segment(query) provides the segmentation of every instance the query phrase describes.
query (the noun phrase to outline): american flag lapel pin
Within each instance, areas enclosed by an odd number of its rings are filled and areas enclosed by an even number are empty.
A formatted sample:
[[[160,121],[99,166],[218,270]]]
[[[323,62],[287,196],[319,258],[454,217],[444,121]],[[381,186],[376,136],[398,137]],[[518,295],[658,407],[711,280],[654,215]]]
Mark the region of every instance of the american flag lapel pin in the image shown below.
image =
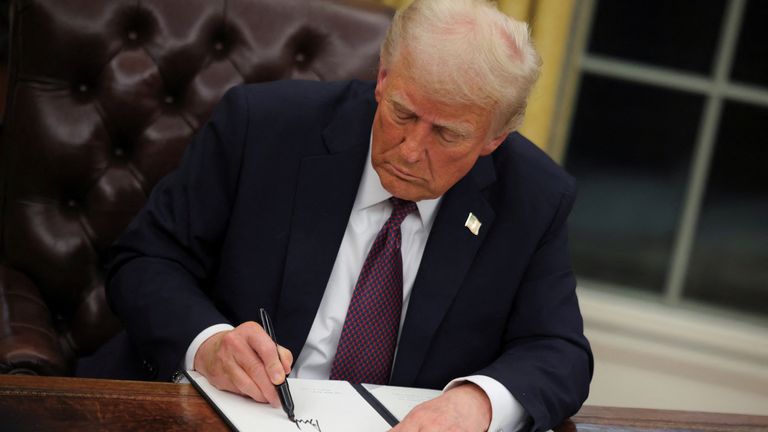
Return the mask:
[[[470,212],[467,219],[466,218],[465,227],[477,237],[480,228],[482,224],[478,218],[471,212]]]

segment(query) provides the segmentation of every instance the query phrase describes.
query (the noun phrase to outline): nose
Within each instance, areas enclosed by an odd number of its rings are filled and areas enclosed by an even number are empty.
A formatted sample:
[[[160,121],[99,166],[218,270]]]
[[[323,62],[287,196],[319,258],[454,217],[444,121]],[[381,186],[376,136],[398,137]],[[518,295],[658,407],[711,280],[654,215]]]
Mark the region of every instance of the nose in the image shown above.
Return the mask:
[[[426,146],[431,132],[431,125],[427,122],[420,120],[413,123],[406,128],[402,141],[399,146],[400,152],[404,160],[409,163],[416,163],[423,159],[426,150]]]

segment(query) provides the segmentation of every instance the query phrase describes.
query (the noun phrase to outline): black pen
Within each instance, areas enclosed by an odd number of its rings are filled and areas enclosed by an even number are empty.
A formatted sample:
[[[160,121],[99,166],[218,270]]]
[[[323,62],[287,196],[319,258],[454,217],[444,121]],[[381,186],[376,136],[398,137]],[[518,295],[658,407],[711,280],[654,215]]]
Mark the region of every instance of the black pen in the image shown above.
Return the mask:
[[[283,383],[275,386],[283,409],[291,421],[295,422],[294,409],[294,405],[290,391],[287,376]],[[268,314],[264,308],[260,308],[260,315],[262,326],[270,337],[275,343],[277,349],[277,342],[272,324]],[[280,359],[279,349],[278,351],[278,359]]]

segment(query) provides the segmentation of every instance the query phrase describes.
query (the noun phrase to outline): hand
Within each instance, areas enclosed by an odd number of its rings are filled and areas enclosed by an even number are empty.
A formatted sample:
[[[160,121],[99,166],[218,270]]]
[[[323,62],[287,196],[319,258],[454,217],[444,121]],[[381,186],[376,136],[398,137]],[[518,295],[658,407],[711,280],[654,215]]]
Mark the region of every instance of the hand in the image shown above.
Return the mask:
[[[217,333],[205,340],[196,353],[194,360],[194,368],[209,380],[216,388],[248,396],[259,402],[268,402],[275,407],[280,407],[280,401],[274,386],[283,382],[290,371],[293,357],[289,350],[276,344],[258,323],[246,322],[232,330]]]
[[[468,382],[451,389],[434,399],[418,405],[394,428],[389,432],[427,432],[431,431],[450,432],[475,432],[486,431],[490,425],[492,411],[490,401],[485,392],[478,385]]]

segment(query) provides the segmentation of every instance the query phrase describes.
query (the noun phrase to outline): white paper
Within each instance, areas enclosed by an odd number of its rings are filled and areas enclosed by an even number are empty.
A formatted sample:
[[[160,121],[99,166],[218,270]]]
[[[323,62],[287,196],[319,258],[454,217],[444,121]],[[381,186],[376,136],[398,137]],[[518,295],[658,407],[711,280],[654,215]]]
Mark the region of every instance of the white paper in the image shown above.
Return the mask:
[[[442,392],[437,390],[390,386],[363,384],[363,386],[385,406],[400,422],[416,405],[434,398],[442,394]]]
[[[282,432],[355,432],[364,431],[368,432],[389,431],[391,427],[359,394],[347,381],[288,379],[295,408],[295,416],[301,423],[292,423],[281,408],[273,408],[267,404],[259,403],[249,398],[216,389],[199,373],[189,370],[188,373],[239,432],[259,431]]]

